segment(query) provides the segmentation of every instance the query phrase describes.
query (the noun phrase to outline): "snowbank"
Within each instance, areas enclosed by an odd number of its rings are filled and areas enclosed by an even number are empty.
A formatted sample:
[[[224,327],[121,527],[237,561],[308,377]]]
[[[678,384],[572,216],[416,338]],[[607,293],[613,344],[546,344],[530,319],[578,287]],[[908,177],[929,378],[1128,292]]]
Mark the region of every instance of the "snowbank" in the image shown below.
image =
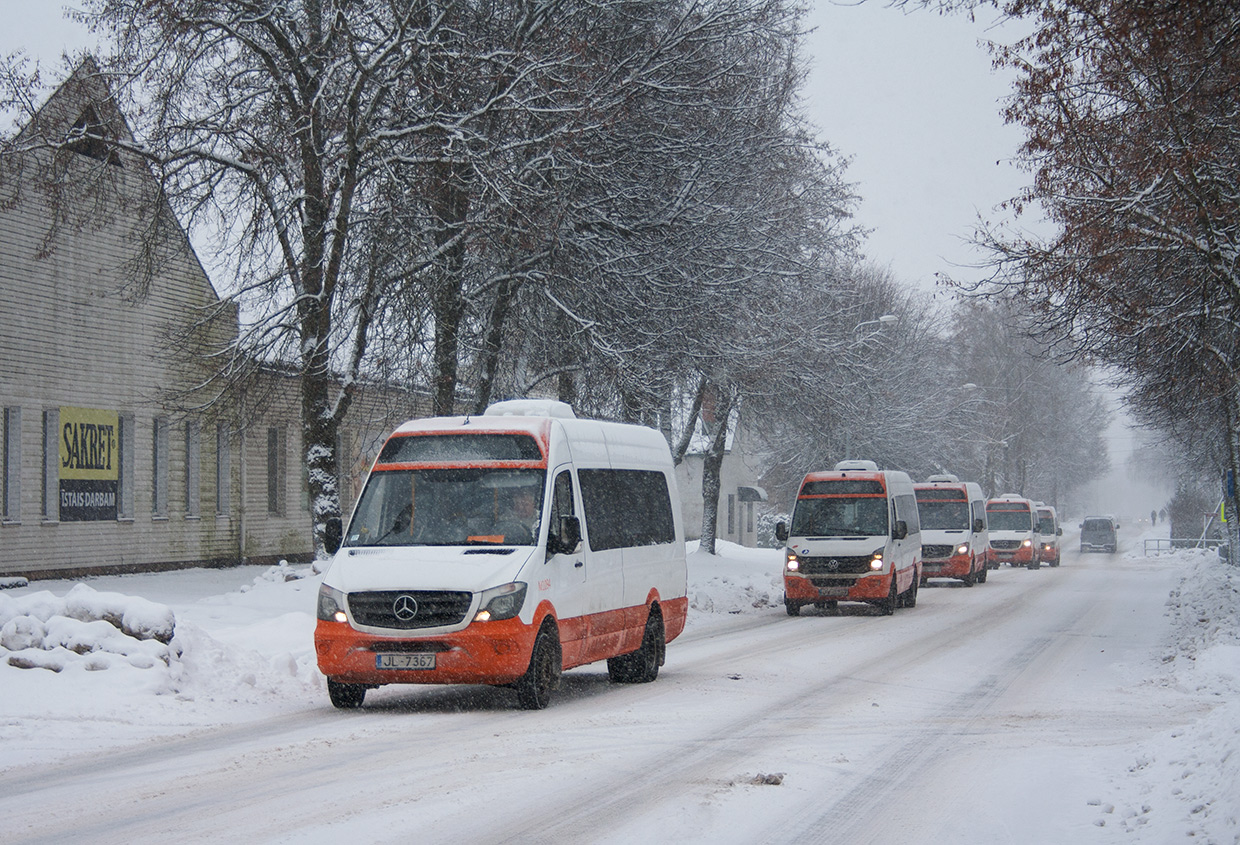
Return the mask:
[[[713,556],[699,550],[699,542],[687,543],[689,578],[690,610],[690,625],[695,614],[723,614],[732,615],[753,612],[783,606],[783,588],[780,549],[751,549],[720,540],[716,544],[717,554]]]
[[[1207,703],[1218,702],[1206,715],[1185,728],[1169,730],[1142,744],[1124,778],[1116,785],[1125,797],[1114,804],[1114,823],[1125,835],[1118,841],[1159,843],[1187,837],[1210,843],[1240,843],[1240,729],[1240,586],[1240,572],[1220,562],[1216,552],[1189,550],[1174,553],[1184,564],[1184,578],[1165,603],[1172,622],[1172,639],[1162,657],[1162,673],[1150,682],[1173,687]]]

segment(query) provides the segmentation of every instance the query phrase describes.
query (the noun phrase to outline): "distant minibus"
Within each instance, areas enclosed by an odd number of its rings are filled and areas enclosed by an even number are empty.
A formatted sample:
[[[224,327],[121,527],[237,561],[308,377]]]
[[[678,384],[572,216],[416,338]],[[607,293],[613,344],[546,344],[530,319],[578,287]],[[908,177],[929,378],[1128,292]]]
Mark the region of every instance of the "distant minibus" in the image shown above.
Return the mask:
[[[921,538],[916,499],[910,478],[901,471],[881,471],[873,461],[846,461],[836,464],[835,470],[807,473],[799,489],[791,527],[777,522],[776,537],[786,543],[784,573],[786,613],[796,617],[803,606],[835,607],[839,601],[864,602],[877,606],[884,615],[891,615],[898,606],[915,607],[921,572]]]
[[[991,550],[996,562],[1033,569],[1040,568],[1041,538],[1035,504],[1028,499],[1015,494],[1006,494],[988,501],[986,507]]]
[[[1043,563],[1047,563],[1052,567],[1059,567],[1061,560],[1061,547],[1060,538],[1063,532],[1058,520],[1057,512],[1055,508],[1040,502],[1036,504],[1039,523],[1039,532],[1041,539],[1041,549],[1040,558]]]
[[[685,542],[673,466],[667,442],[659,432],[645,427],[580,419],[564,403],[516,399],[491,406],[484,415],[413,420],[402,425],[387,440],[374,465],[320,590],[315,635],[317,658],[335,707],[360,707],[367,690],[386,684],[512,684],[522,708],[545,708],[563,670],[605,659],[613,682],[653,682],[665,658],[665,645],[683,632],[688,605]]]
[[[967,587],[986,582],[990,552],[986,516],[986,498],[979,484],[972,482],[961,482],[955,475],[934,475],[925,482],[914,485],[922,534],[922,584],[929,578],[952,578],[960,580]]]

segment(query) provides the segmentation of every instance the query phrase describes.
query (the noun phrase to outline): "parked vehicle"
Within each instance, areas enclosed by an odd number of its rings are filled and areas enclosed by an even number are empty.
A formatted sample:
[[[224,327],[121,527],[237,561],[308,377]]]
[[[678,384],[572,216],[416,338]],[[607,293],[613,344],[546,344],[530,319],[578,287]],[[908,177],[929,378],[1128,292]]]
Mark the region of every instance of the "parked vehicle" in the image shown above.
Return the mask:
[[[684,535],[672,461],[664,436],[650,428],[580,419],[564,403],[533,401],[497,402],[482,416],[422,419],[403,424],[388,438],[374,466],[320,590],[315,638],[319,667],[327,678],[329,698],[336,707],[360,707],[368,689],[391,683],[512,684],[524,709],[545,708],[562,670],[605,659],[613,682],[653,682],[665,658],[665,645],[683,632],[688,604]]]
[[[1039,530],[1039,524],[1034,503],[1028,499],[1015,494],[1006,494],[1000,497],[990,499],[986,506],[991,551],[996,562],[1033,569],[1039,569],[1042,539]]]
[[[1036,503],[1039,525],[1039,532],[1041,539],[1041,561],[1052,567],[1059,567],[1061,560],[1061,547],[1060,538],[1063,532],[1058,520],[1056,509],[1041,502]]]
[[[914,485],[922,537],[922,584],[930,577],[957,578],[967,587],[986,582],[990,554],[985,505],[986,499],[979,484],[961,481],[955,475],[934,475],[925,482]]]
[[[1112,516],[1088,516],[1081,522],[1080,547],[1080,552],[1093,551],[1100,551],[1114,553],[1117,549],[1117,533],[1119,526],[1118,521]]]
[[[921,572],[921,538],[915,492],[907,473],[880,470],[873,461],[846,461],[836,464],[834,471],[811,472],[805,476],[799,491],[790,528],[782,522],[776,525],[776,536],[786,544],[784,575],[786,611],[795,617],[803,606],[833,607],[840,601],[863,602],[875,605],[888,616],[899,606],[915,607]]]

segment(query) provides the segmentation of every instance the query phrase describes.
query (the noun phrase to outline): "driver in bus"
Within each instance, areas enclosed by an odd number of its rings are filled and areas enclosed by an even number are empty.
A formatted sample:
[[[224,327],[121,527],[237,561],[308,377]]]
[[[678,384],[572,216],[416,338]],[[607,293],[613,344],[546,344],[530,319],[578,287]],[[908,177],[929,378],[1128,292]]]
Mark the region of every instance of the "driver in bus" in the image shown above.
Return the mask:
[[[497,533],[504,535],[504,542],[523,544],[531,544],[535,542],[535,533],[538,527],[539,517],[536,494],[533,487],[518,487],[508,499],[505,513],[501,514],[497,522]]]

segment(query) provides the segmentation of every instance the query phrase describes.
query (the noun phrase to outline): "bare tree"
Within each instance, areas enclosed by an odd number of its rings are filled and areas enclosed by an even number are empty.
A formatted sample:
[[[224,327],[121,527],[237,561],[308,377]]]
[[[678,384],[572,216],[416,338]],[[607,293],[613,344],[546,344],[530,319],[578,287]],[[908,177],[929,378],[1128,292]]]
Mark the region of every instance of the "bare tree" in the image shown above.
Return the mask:
[[[1240,13],[1229,4],[1044,0],[1009,5],[1008,12],[1030,18],[1035,33],[998,55],[1022,74],[1007,116],[1028,131],[1023,153],[1036,179],[1027,193],[1013,202],[1016,209],[1036,201],[1058,226],[1058,234],[1042,241],[994,230],[986,235],[1001,263],[1001,280],[1039,311],[1043,327],[1064,353],[1105,362],[1119,368],[1134,391],[1132,401],[1150,420],[1170,423],[1187,399],[1217,420],[1219,437],[1204,440],[1219,458],[1217,469],[1235,475],[1240,466],[1240,344],[1236,318],[1240,305],[1236,219],[1240,218],[1240,186],[1235,167],[1240,148],[1234,93],[1240,80]]]

